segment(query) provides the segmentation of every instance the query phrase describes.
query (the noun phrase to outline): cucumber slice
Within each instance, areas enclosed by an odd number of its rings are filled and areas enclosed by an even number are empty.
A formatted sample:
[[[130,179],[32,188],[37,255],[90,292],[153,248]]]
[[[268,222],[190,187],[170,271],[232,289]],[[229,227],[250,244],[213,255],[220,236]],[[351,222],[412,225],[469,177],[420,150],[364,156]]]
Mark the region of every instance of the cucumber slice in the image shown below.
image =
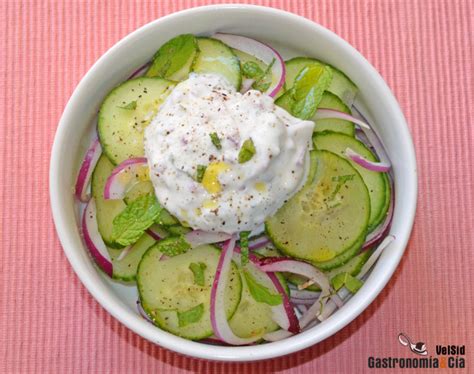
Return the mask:
[[[213,334],[210,318],[210,296],[213,281],[220,255],[220,250],[213,246],[204,245],[177,256],[168,259],[160,262],[161,254],[157,246],[151,247],[144,255],[139,265],[137,275],[137,282],[140,298],[143,308],[157,326],[176,335],[189,339],[196,340],[205,338]],[[228,319],[232,317],[240,301],[242,286],[238,270],[233,262],[228,278],[226,294],[226,312]],[[201,317],[195,322],[180,326],[178,315],[202,304],[203,312]],[[204,286],[195,285],[193,272],[189,268],[192,263],[203,263],[207,266],[204,271]]]
[[[338,119],[320,119],[315,121],[315,125],[314,132],[322,132],[328,130],[335,132],[342,133],[354,137],[355,135],[355,127],[353,123],[349,121]],[[323,95],[322,99],[319,104],[318,108],[332,109],[349,114],[351,114],[350,109],[343,103],[341,99],[335,95],[327,91]]]
[[[336,275],[340,273],[348,273],[355,276],[359,273],[365,263],[371,255],[371,251],[365,251],[350,259],[347,263],[343,265],[333,269],[325,272],[329,280],[331,279]],[[306,278],[293,274],[289,273],[284,273],[287,281],[295,285],[299,285],[304,283],[308,280]],[[307,289],[313,291],[320,291],[320,287],[314,284],[308,287]]]
[[[323,271],[328,271],[343,265],[352,259],[360,250],[362,246],[365,241],[366,235],[364,234],[358,238],[354,244],[348,249],[339,255],[329,260],[325,261],[318,261],[312,263]]]
[[[266,230],[276,247],[288,255],[317,263],[332,260],[351,248],[357,243],[365,238],[370,214],[370,200],[367,188],[362,178],[355,168],[346,160],[333,153],[325,151],[314,151],[312,162],[316,162],[316,174],[312,182],[305,185],[298,193],[279,209],[277,213],[265,222]]]
[[[96,201],[98,229],[106,245],[113,248],[121,248],[122,246],[113,242],[112,237],[112,233],[113,219],[121,212],[125,209],[126,205],[122,200],[104,200],[103,194],[106,181],[114,168],[114,166],[106,156],[102,154],[95,168],[92,176],[91,187],[92,195]]]
[[[239,60],[229,47],[222,42],[216,39],[200,37],[197,40],[200,52],[193,63],[192,70],[197,73],[211,73],[223,75],[238,91],[241,85],[241,73]]]
[[[250,292],[244,276],[241,273],[241,280],[243,285],[242,290],[242,296],[238,308],[229,323],[232,330],[236,335],[243,338],[256,337],[263,337],[264,334],[277,330],[280,327],[273,321],[271,307],[267,304],[259,302],[254,299]],[[261,271],[256,268],[252,263],[248,263],[244,269],[249,272],[257,282],[271,290],[273,289],[273,285],[269,282],[268,278],[262,275]],[[276,274],[285,289],[287,290],[287,283],[280,274]]]
[[[124,198],[124,201],[127,205],[137,198],[144,195],[149,194],[153,194],[154,192],[153,184],[149,181],[143,181],[138,183],[129,190],[126,194]]]
[[[182,34],[170,40],[161,46],[154,56],[152,64],[146,73],[146,77],[157,77],[164,78],[175,81],[179,81],[187,79],[193,63],[199,51],[198,48],[195,36],[191,34]]]
[[[353,103],[358,90],[357,86],[343,73],[339,70],[330,65],[315,59],[304,57],[295,57],[285,62],[286,70],[285,86],[287,90],[293,86],[295,79],[302,69],[308,66],[315,65],[329,65],[333,71],[333,78],[331,84],[327,90],[340,98],[347,106],[351,107]]]
[[[369,191],[371,206],[371,210],[369,222],[369,231],[371,231],[380,224],[388,209],[387,198],[386,194],[388,182],[387,175],[384,173],[370,171],[362,167],[353,161],[349,160],[352,166],[359,172],[365,183]],[[360,141],[350,136],[332,132],[317,133],[313,139],[314,147],[320,150],[326,150],[337,154],[347,159],[345,155],[346,148],[350,148],[360,154],[364,157],[372,161],[377,161],[377,159],[367,147]]]
[[[124,258],[118,260],[121,252],[127,249],[123,249],[119,251],[115,250],[109,251],[112,260],[113,268],[113,278],[119,280],[127,282],[134,282],[136,279],[137,268],[144,254],[156,241],[152,237],[145,233],[130,249]]]
[[[103,151],[113,164],[117,164],[131,157],[140,157],[144,155],[144,148],[143,141],[144,131],[157,112],[161,104],[169,94],[175,83],[159,78],[140,77],[123,83],[111,91],[105,99],[100,109],[98,123],[98,132]]]

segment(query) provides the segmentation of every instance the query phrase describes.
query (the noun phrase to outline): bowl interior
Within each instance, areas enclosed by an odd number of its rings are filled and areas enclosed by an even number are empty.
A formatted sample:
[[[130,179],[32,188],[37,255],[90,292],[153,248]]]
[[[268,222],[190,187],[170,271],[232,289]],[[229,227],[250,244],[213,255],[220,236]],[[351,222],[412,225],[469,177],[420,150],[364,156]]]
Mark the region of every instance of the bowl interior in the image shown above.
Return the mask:
[[[303,18],[270,8],[236,5],[195,8],[165,17],[146,25],[122,40],[100,58],[81,81],[68,103],[60,122],[53,148],[50,173],[51,202],[57,231],[66,254],[80,279],[101,305],[128,327],[153,342],[187,355],[216,360],[246,361],[274,357],[290,353],[316,343],[333,334],[359,315],[377,295],[392,275],[402,255],[411,230],[416,204],[416,164],[412,142],[403,115],[389,89],[373,67],[353,48],[330,31]],[[303,333],[284,341],[252,347],[217,347],[185,340],[160,330],[138,316],[136,306],[137,294],[136,287],[112,282],[95,268],[81,240],[78,223],[78,211],[71,193],[80,163],[95,128],[95,118],[102,101],[109,90],[127,78],[131,72],[149,60],[159,46],[172,37],[181,33],[192,33],[200,35],[210,35],[217,31],[221,31],[253,37],[268,43],[280,51],[285,59],[298,55],[318,58],[331,64],[343,71],[359,86],[360,93],[355,105],[368,116],[382,140],[392,161],[395,180],[396,204],[391,232],[397,239],[382,256],[361,290],[340,310],[324,322]]]

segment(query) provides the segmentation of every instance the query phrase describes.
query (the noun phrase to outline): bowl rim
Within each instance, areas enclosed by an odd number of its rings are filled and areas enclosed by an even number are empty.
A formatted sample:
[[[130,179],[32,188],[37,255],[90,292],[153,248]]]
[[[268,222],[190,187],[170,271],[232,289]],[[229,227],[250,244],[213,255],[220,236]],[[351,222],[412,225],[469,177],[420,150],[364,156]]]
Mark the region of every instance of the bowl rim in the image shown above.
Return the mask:
[[[138,28],[120,40],[102,55],[85,74],[73,92],[60,119],[55,135],[51,154],[49,179],[51,208],[57,233],[64,252],[75,272],[85,287],[100,305],[123,324],[136,333],[153,343],[187,356],[220,361],[254,361],[282,356],[301,350],[317,343],[336,333],[362,313],[373,301],[391,278],[405,250],[412,228],[416,211],[417,195],[417,177],[415,151],[412,139],[406,121],[397,101],[384,80],[373,66],[353,47],[346,41],[320,24],[293,13],[270,7],[244,4],[221,4],[195,7],[187,9],[158,18]],[[318,334],[312,333],[312,329],[279,342],[273,342],[258,346],[236,347],[228,347],[209,345],[187,340],[176,336],[158,328],[150,328],[150,324],[136,314],[109,293],[107,286],[98,285],[81,263],[81,257],[74,240],[70,237],[65,223],[66,217],[58,198],[60,190],[59,181],[61,158],[61,145],[66,139],[66,129],[75,104],[94,71],[107,60],[108,56],[164,21],[182,17],[188,17],[200,13],[213,12],[220,9],[230,9],[255,11],[286,18],[291,22],[302,23],[311,28],[315,29],[348,51],[368,69],[379,87],[383,91],[395,117],[406,146],[405,152],[411,166],[408,172],[411,192],[409,210],[405,212],[405,223],[401,237],[397,237],[397,249],[392,251],[388,267],[385,271],[370,288],[362,288],[350,301],[353,307],[330,323],[321,323]]]

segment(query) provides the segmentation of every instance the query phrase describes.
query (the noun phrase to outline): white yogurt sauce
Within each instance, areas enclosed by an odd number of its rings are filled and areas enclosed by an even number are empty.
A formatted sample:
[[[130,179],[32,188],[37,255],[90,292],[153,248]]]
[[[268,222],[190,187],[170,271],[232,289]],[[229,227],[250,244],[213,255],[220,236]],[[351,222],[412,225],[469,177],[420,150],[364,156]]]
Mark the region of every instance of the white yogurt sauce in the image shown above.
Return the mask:
[[[272,98],[253,89],[244,94],[238,92],[223,78],[217,75],[205,74],[201,75],[191,74],[189,79],[178,84],[163,104],[159,112],[145,131],[145,151],[156,196],[160,202],[169,212],[194,229],[232,233],[259,230],[267,217],[273,215],[304,183],[308,170],[313,122],[297,119],[275,105]],[[250,138],[255,148],[255,155],[246,163],[238,163],[238,157],[242,144]],[[203,181],[196,181],[198,165],[206,166]],[[217,133],[222,149],[216,148],[211,139],[211,133]]]

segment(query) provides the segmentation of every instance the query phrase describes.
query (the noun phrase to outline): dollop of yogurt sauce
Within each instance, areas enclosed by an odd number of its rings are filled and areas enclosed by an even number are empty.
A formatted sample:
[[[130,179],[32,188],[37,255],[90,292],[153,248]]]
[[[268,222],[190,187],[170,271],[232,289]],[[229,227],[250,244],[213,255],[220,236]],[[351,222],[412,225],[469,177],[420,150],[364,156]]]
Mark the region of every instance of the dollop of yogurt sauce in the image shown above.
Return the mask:
[[[193,228],[208,231],[217,231],[231,234],[243,231],[257,232],[262,230],[265,219],[273,214],[292,196],[299,190],[304,183],[309,170],[309,153],[314,123],[296,118],[274,104],[271,97],[253,89],[241,95],[222,76],[211,74],[191,74],[187,80],[178,84],[163,104],[159,112],[145,131],[145,151],[156,196],[161,204],[182,222]],[[239,154],[244,142],[250,138],[256,151],[248,161],[239,163]],[[212,138],[217,135],[220,147]],[[202,180],[197,176],[201,170]]]

